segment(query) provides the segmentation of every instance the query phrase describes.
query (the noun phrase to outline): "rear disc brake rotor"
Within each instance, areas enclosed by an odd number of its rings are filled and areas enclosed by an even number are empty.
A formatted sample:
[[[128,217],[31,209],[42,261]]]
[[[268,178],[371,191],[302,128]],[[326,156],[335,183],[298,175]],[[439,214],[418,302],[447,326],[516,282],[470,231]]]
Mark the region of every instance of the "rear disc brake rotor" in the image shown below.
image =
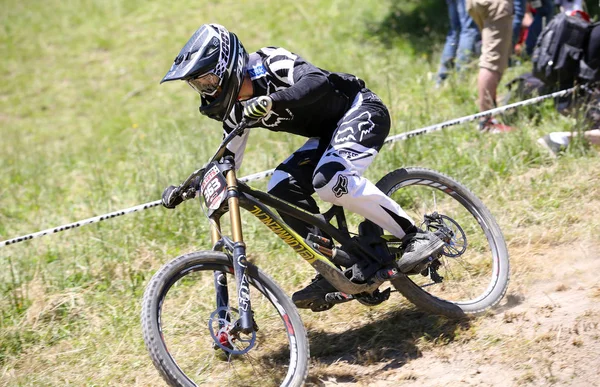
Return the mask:
[[[441,214],[435,213],[430,216],[426,216],[426,220],[424,223],[428,231],[434,232],[439,231],[446,235],[446,238],[442,238],[445,243],[441,253],[445,256],[452,258],[458,257],[465,253],[468,244],[466,234],[457,222],[448,216]]]

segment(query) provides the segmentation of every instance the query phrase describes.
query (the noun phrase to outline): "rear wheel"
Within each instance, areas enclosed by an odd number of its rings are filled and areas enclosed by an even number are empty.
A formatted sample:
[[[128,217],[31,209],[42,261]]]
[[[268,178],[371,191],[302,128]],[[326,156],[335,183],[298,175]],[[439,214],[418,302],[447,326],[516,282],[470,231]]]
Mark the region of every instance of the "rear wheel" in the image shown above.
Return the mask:
[[[161,268],[153,277],[145,291],[142,310],[143,337],[153,362],[166,382],[173,386],[217,385],[222,386],[301,386],[307,374],[309,353],[306,333],[298,312],[287,295],[267,276],[255,267],[249,267],[246,271],[250,285],[250,292],[256,332],[249,334],[235,333],[234,322],[239,318],[232,264],[225,254],[212,251],[191,253],[178,257]],[[228,302],[217,304],[215,280],[222,285],[230,282]],[[226,295],[221,288],[220,295]]]
[[[421,273],[401,276],[392,281],[397,290],[418,307],[428,312],[455,318],[481,313],[499,302],[506,292],[509,280],[509,256],[503,235],[496,221],[482,202],[463,185],[443,174],[432,170],[421,168],[408,168],[394,171],[382,178],[376,186],[400,205],[415,222],[417,226],[426,229],[430,220],[425,215],[436,216],[437,221],[452,231],[453,236],[445,248],[441,258]],[[387,245],[392,252],[399,251],[400,242],[391,240]]]

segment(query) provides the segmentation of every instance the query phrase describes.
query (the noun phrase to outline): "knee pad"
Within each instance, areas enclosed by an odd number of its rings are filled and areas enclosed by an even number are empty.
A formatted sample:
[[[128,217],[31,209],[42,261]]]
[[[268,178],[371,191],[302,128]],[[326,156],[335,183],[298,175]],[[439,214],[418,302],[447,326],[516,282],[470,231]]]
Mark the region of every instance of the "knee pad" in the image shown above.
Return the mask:
[[[332,162],[321,165],[316,171],[313,176],[313,186],[316,192],[321,199],[329,203],[338,204],[340,198],[344,195],[349,193],[349,178],[353,178],[355,176],[349,176],[345,166],[339,163]]]

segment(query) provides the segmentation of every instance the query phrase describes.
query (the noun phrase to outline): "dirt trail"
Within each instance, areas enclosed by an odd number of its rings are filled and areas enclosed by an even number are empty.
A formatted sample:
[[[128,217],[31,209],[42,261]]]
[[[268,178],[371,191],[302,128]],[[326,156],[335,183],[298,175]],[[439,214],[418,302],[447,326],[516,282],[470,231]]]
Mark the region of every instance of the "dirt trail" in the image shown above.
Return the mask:
[[[508,294],[499,307],[487,315],[471,322],[463,335],[439,344],[420,345],[415,355],[406,356],[399,362],[388,357],[386,361],[362,362],[341,360],[330,363],[318,379],[311,381],[312,385],[331,386],[348,385],[391,386],[403,385],[426,386],[502,386],[539,385],[600,386],[600,263],[600,244],[589,242],[557,247],[540,252],[527,248],[511,249],[512,276]],[[347,377],[336,376],[341,368]]]

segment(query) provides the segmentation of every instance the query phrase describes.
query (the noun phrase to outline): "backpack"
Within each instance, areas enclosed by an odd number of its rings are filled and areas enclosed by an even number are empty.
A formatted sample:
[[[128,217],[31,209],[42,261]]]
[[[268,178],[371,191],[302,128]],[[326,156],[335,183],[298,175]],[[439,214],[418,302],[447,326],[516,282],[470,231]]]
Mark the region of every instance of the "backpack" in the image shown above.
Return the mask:
[[[506,86],[508,92],[505,96],[504,105],[509,104],[512,98],[519,100],[523,100],[550,93],[552,90],[546,86],[546,84],[536,77],[530,72],[518,76],[507,83]]]
[[[590,30],[590,23],[577,16],[570,16],[562,12],[554,16],[538,37],[532,56],[533,75],[549,86],[568,87],[578,80],[582,80],[580,76],[581,62],[585,68],[584,52]],[[591,75],[582,74],[586,78]],[[590,72],[584,69],[583,73]]]
[[[596,82],[600,81],[600,22],[596,22],[589,27],[590,32],[588,37],[588,41],[585,47],[584,60],[580,61],[579,77],[585,82]]]

